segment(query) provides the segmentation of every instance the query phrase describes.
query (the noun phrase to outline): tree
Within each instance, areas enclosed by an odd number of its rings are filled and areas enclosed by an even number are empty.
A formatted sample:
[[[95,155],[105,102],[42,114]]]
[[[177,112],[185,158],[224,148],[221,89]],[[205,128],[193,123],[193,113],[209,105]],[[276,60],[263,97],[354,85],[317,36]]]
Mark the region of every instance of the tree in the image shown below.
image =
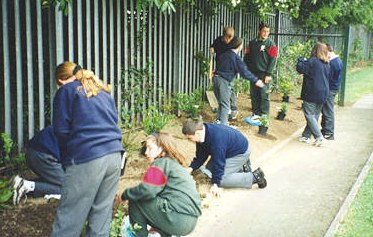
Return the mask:
[[[345,26],[351,24],[361,24],[372,30],[373,28],[373,1],[369,0],[351,0],[347,1],[343,0],[320,0],[316,1],[302,1],[300,8],[299,15],[297,19],[301,24],[309,28],[317,28],[321,27],[325,28],[331,25],[338,25]]]
[[[261,19],[265,19],[268,13],[273,13],[277,11],[287,13],[305,27],[312,29],[321,27],[326,28],[331,25],[338,25],[343,26],[351,24],[360,24],[364,25],[369,29],[373,30],[373,0],[282,0],[204,0],[207,7],[205,11],[200,13],[212,15],[218,14],[217,7],[222,4],[233,10],[240,10],[253,12],[258,15]],[[176,6],[196,7],[198,0],[137,0],[136,5],[137,9],[145,10],[149,7],[155,7],[166,14],[170,14],[176,11]],[[48,1],[58,6],[61,11],[66,15],[68,14],[68,5],[72,4],[72,0],[42,0],[45,5]]]

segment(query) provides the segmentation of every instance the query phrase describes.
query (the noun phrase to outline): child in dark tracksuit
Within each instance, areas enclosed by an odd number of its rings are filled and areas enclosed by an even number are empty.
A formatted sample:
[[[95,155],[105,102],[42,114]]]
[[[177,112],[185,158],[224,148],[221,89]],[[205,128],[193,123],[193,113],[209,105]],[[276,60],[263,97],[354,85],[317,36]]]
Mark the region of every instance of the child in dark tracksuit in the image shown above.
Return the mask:
[[[172,137],[164,133],[158,133],[148,137],[146,143],[147,148],[145,153],[147,157],[152,163],[150,167],[145,174],[142,183],[137,186],[131,188],[125,189],[121,196],[121,200],[128,200],[129,204],[129,216],[131,225],[139,224],[142,228],[135,232],[135,236],[144,237],[148,236],[147,225],[151,226],[163,236],[180,235],[186,235],[192,232],[196,225],[198,217],[201,215],[201,201],[198,193],[196,189],[195,182],[183,166],[185,162],[184,158],[176,149]]]

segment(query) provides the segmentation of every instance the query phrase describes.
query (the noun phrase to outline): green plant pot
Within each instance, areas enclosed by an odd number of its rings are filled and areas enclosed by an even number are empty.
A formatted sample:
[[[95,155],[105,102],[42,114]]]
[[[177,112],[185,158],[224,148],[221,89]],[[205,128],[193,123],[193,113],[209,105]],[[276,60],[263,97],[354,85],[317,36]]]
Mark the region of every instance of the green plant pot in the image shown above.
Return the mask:
[[[268,127],[260,126],[259,127],[259,132],[258,130],[259,135],[264,136],[268,135],[267,134]]]
[[[286,115],[284,112],[278,112],[276,119],[280,120],[284,120],[284,119]]]

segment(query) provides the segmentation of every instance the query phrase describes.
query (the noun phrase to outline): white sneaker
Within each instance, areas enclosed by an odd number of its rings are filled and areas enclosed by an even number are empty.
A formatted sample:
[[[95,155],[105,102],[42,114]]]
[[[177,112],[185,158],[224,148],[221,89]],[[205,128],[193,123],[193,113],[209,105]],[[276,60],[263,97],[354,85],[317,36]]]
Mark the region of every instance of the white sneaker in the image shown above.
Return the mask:
[[[51,199],[55,199],[60,200],[61,196],[60,194],[46,194],[44,197],[44,199],[50,200]]]
[[[306,137],[300,137],[298,141],[308,144],[311,143],[311,139]]]
[[[261,116],[257,115],[254,114],[251,118],[252,121],[258,121],[259,122],[260,117]]]
[[[317,146],[318,147],[322,146],[324,143],[325,139],[322,137],[318,138],[317,138],[314,143],[313,145]]]
[[[28,192],[28,191],[24,184],[24,179],[17,175],[14,179],[13,182],[13,190],[14,188],[13,195],[13,203],[14,205],[18,205],[20,202],[22,197],[24,196],[25,198],[25,203],[27,199],[26,193]]]

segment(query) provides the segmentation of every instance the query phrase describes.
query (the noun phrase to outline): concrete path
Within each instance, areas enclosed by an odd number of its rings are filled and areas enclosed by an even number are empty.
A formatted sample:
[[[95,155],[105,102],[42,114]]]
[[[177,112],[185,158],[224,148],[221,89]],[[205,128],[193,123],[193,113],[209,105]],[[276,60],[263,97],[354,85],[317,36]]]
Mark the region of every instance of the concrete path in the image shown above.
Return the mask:
[[[268,183],[267,189],[237,190],[225,190],[223,196],[219,199],[214,199],[204,212],[195,230],[191,236],[196,237],[242,236],[265,237],[319,237],[324,236],[347,196],[350,190],[373,151],[373,95],[362,98],[354,106],[346,108],[336,108],[336,132],[334,141],[329,141],[322,147],[299,143],[297,139],[300,134],[300,130],[290,138],[257,159],[253,158],[253,168],[260,166],[265,172]]]

